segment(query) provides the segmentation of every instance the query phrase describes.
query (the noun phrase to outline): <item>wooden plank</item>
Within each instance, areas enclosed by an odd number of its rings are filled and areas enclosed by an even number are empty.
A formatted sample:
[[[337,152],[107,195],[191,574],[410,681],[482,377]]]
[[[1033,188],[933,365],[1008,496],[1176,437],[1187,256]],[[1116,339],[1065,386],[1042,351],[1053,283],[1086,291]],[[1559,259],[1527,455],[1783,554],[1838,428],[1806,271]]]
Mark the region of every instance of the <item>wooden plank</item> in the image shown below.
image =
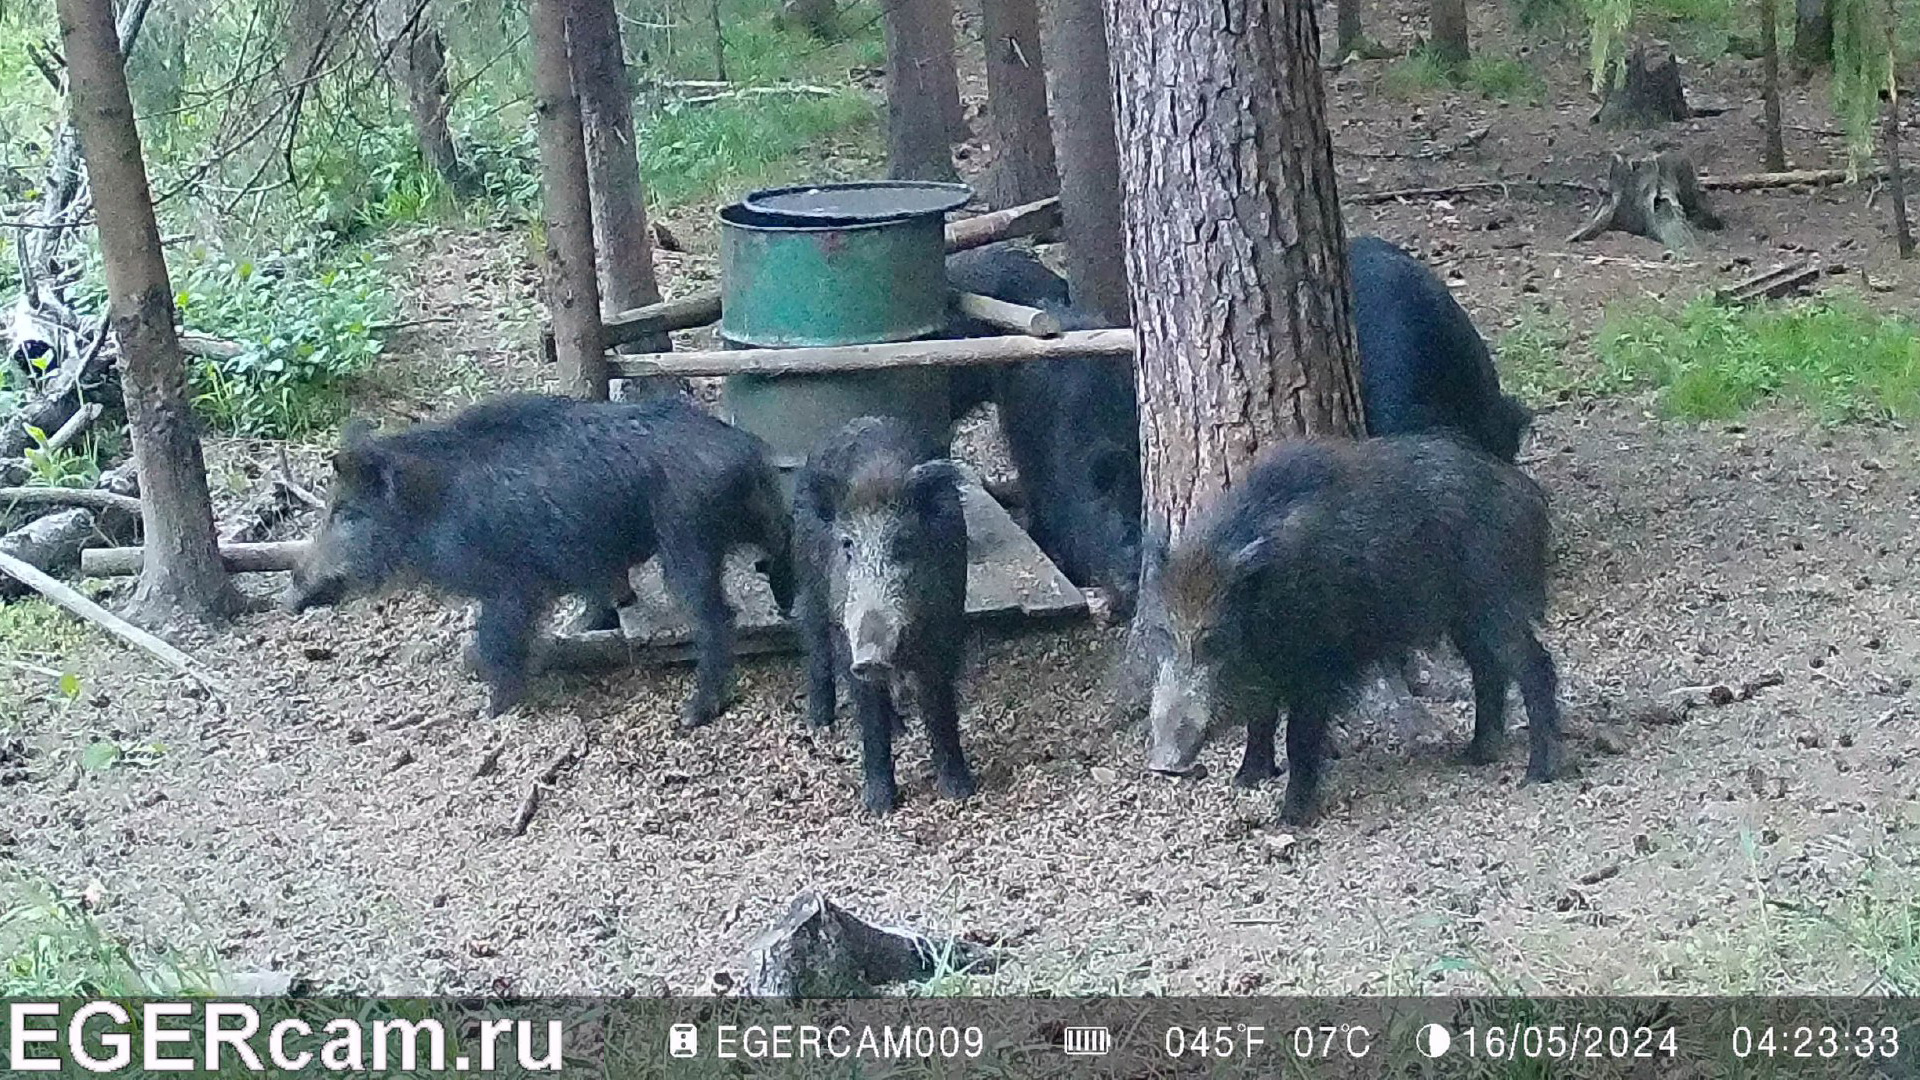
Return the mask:
[[[1034,360],[1097,357],[1132,357],[1137,344],[1134,331],[1125,328],[1066,332],[1051,338],[1036,338],[1023,335],[962,339],[935,339],[896,343],[818,348],[713,350],[610,357],[610,370],[618,377],[634,378],[658,375],[717,376],[747,374],[794,375],[900,368],[1014,363]]]
[[[1084,597],[988,493],[969,482],[961,488],[969,535],[967,615],[977,622],[1080,616],[1087,610]],[[547,642],[543,654],[544,665],[556,669],[589,669],[633,663],[661,664],[691,661],[691,629],[676,604],[666,595],[657,566],[650,564],[634,577],[638,601],[622,611],[622,631],[559,635]],[[726,571],[729,598],[737,612],[735,653],[746,655],[791,651],[798,648],[793,626],[779,615],[763,579],[751,570],[751,559],[737,554]]]
[[[1725,305],[1745,304],[1758,299],[1777,299],[1805,289],[1815,283],[1823,272],[1804,259],[1793,263],[1754,275],[1731,286],[1724,287],[1716,291],[1715,298],[1718,303]]]

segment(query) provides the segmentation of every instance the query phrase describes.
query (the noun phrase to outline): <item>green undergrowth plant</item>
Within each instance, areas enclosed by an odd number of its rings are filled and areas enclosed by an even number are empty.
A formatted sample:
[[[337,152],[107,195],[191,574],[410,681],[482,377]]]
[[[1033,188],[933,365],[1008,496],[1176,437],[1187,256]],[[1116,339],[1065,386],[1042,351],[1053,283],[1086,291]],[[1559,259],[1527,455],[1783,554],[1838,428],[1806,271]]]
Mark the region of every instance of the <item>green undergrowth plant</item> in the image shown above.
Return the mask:
[[[371,366],[380,351],[379,325],[391,318],[393,306],[384,260],[369,252],[322,254],[311,247],[293,254],[256,261],[203,253],[176,272],[177,306],[185,326],[239,344],[235,355],[196,358],[191,372],[195,404],[207,421],[218,429],[240,435],[290,438],[332,425],[344,415],[348,385]]]
[[[1646,387],[1659,389],[1662,408],[1671,415],[1692,419],[1731,419],[1765,403],[1778,402],[1806,408],[1827,423],[1855,420],[1909,420],[1920,413],[1920,336],[1909,319],[1876,313],[1856,296],[1838,294],[1810,300],[1729,309],[1704,298],[1682,306],[1634,304],[1610,311],[1598,336],[1598,352],[1606,379],[1619,388]]]

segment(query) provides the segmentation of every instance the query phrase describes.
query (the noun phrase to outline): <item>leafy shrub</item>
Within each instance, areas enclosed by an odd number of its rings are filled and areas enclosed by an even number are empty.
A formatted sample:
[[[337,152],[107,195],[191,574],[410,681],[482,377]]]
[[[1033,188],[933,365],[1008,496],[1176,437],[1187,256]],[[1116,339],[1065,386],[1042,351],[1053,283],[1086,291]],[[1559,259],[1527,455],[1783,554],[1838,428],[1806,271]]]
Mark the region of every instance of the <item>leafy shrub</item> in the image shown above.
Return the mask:
[[[196,407],[215,428],[249,436],[295,437],[336,422],[344,413],[346,383],[369,367],[382,348],[375,328],[392,314],[382,260],[364,253],[317,265],[311,249],[301,255],[264,260],[265,265],[216,257],[200,259],[177,274],[179,316],[189,328],[240,343],[241,351],[233,357],[197,360],[192,372]]]

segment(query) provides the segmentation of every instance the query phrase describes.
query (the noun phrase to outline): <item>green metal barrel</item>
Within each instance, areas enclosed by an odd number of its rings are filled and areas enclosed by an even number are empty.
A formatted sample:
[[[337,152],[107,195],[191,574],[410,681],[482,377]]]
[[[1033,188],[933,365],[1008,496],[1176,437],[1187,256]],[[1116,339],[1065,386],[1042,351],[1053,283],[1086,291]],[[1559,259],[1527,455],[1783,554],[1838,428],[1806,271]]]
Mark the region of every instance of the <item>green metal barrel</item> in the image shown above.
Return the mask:
[[[820,347],[904,341],[940,333],[949,324],[943,211],[966,198],[966,189],[954,185],[862,184],[762,192],[721,211],[722,339],[738,347]],[[942,367],[790,376],[733,376],[725,381],[722,404],[729,421],[766,439],[782,467],[796,467],[821,440],[850,420],[863,415],[889,415],[909,422],[942,443],[950,421],[948,374]]]

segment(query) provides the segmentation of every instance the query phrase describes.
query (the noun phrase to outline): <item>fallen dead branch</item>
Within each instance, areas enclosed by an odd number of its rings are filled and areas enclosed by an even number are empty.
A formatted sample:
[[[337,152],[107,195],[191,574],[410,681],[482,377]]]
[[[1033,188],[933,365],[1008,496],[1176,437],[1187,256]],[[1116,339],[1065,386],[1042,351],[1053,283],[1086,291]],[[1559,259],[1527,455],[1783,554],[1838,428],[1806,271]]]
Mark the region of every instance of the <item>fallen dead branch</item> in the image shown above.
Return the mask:
[[[95,534],[95,515],[90,509],[74,508],[43,515],[0,537],[0,552],[48,574],[67,573],[77,564],[83,547]],[[0,577],[0,597],[9,597],[25,591],[23,584]]]
[[[1888,174],[1883,167],[1852,173],[1845,169],[1820,169],[1699,177],[1699,186],[1711,190],[1750,190],[1801,185],[1808,186],[1828,186],[1872,179],[1884,179]]]
[[[84,405],[71,416],[47,439],[44,449],[50,452],[63,450],[72,444],[104,411],[104,406],[97,402],[91,402]]]
[[[1406,199],[1439,198],[1484,192],[1499,192],[1504,196],[1509,194],[1511,189],[1528,187],[1571,190],[1587,194],[1602,194],[1601,189],[1579,181],[1534,179],[1517,179],[1502,181],[1488,181],[1429,187],[1394,189],[1385,191],[1356,193],[1342,201],[1359,205],[1367,205]]]
[[[77,591],[21,560],[0,552],[0,572],[5,572],[58,606],[140,649],[211,690],[224,693],[229,691],[227,684],[184,653],[157,637],[137,627],[88,599]]]
[[[251,544],[221,544],[218,551],[230,573],[291,571],[296,567],[307,546],[305,541],[283,541]],[[125,576],[140,573],[145,548],[137,547],[91,548],[82,553],[81,566],[83,574],[93,577]]]
[[[587,753],[584,741],[577,745],[571,745],[556,757],[533,779],[508,829],[508,837],[517,838],[523,836],[536,813],[544,791],[556,782],[561,771],[580,760]]]
[[[1058,336],[1061,332],[1060,320],[1050,312],[973,293],[959,292],[954,294],[953,307],[962,314],[987,325],[1013,333],[1042,338]]]
[[[138,499],[99,489],[83,489],[48,487],[0,487],[0,507],[15,505],[51,505],[83,507],[96,510],[117,510],[136,515],[141,513],[141,505]]]
[[[1016,336],[963,339],[933,339],[883,344],[795,349],[714,350],[610,357],[609,368],[615,376],[628,378],[658,375],[709,376],[744,374],[792,374],[982,364],[1003,364],[1056,358],[1131,357],[1137,347],[1134,332],[1125,328],[1067,332],[1051,338]]]
[[[748,994],[793,1000],[803,998],[843,998],[868,996],[879,986],[927,980],[942,970],[990,969],[991,955],[979,946],[952,938],[938,938],[907,929],[883,928],[863,921],[810,888],[795,897],[784,916],[750,945],[746,961]]]

